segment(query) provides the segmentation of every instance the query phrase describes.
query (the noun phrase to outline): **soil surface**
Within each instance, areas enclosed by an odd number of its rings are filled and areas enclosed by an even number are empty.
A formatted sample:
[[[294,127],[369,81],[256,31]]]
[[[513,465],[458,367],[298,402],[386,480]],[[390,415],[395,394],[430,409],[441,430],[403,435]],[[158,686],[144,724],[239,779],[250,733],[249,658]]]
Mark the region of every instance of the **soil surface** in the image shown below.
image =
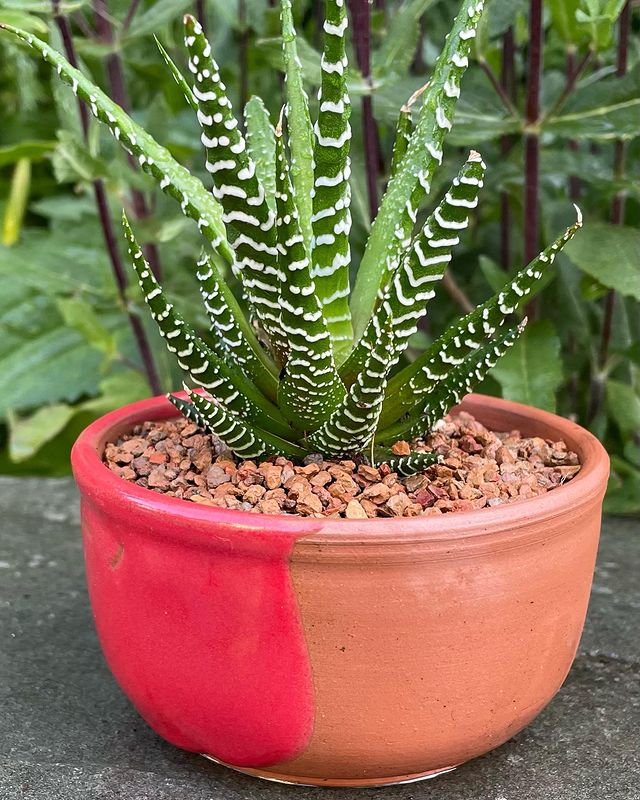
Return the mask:
[[[300,466],[281,456],[259,462],[238,460],[217,440],[183,418],[144,423],[105,447],[104,462],[116,475],[146,488],[204,505],[271,514],[285,513],[317,517],[369,518],[430,515],[484,508],[541,495],[574,478],[580,468],[577,455],[567,449],[566,443],[521,437],[518,431],[499,433],[490,431],[465,412],[445,417],[426,438],[412,442],[411,450],[436,450],[441,456],[440,462],[413,476],[402,477],[383,464],[376,468],[349,460],[325,460],[311,454]],[[400,455],[411,451],[407,442],[398,442],[393,449]]]

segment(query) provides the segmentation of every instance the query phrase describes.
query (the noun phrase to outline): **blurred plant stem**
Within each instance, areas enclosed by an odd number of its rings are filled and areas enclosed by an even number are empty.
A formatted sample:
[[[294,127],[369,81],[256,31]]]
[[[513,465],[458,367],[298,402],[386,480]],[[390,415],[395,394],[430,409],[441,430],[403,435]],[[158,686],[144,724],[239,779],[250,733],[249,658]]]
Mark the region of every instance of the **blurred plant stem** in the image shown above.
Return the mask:
[[[587,421],[592,422],[598,415],[603,403],[606,381],[607,369],[616,303],[616,294],[614,290],[609,290],[604,300],[604,311],[597,368],[591,383],[591,393]],[[630,27],[631,1],[627,0],[618,20],[618,40],[616,56],[616,74],[620,79],[627,73]],[[614,161],[613,165],[614,179],[619,182],[624,176],[626,153],[626,143],[621,138],[614,143]],[[626,190],[620,189],[613,198],[611,213],[611,221],[613,225],[624,225]]]
[[[540,146],[538,125],[540,114],[540,97],[542,73],[543,47],[543,0],[530,0],[529,11],[529,35],[525,117],[526,126],[524,144],[525,169],[524,182],[524,262],[528,263],[537,256],[539,245],[539,164]],[[527,304],[526,313],[530,320],[537,317],[537,302],[534,300]]]
[[[248,68],[248,56],[249,28],[247,22],[247,15],[246,0],[238,0],[238,5],[239,43],[238,41],[239,53],[240,83],[239,91],[240,97],[240,108],[244,109],[248,99],[248,81],[249,77]]]
[[[123,307],[126,311],[150,387],[154,395],[161,394],[161,386],[150,346],[144,329],[138,316],[130,312],[127,296],[127,275],[119,251],[107,199],[106,191],[102,180],[98,178],[93,181],[93,190],[101,226],[119,296]],[[78,62],[68,22],[65,16],[60,13],[59,0],[52,0],[54,20],[61,36],[68,61],[77,69]],[[89,125],[88,110],[83,102],[79,98],[77,102],[84,138],[88,141]]]
[[[373,112],[372,85],[370,67],[371,35],[370,26],[370,8],[368,0],[350,0],[350,4],[352,19],[352,38],[355,50],[357,64],[364,80],[369,85],[369,91],[363,95],[361,100],[363,140],[368,200],[370,220],[374,219],[378,210],[378,200],[377,181],[380,164],[378,133],[376,121]]]
[[[114,49],[106,58],[105,67],[112,99],[126,111],[130,112],[130,104],[123,71],[121,59],[118,51]],[[104,0],[93,0],[94,21],[97,37],[100,43],[113,46],[114,42],[114,35],[107,4]],[[147,219],[150,213],[146,200],[142,192],[134,187],[130,191],[131,204],[134,216],[139,220]],[[157,248],[154,243],[146,242],[143,246],[144,253],[156,278],[160,281],[162,277],[160,260]],[[134,157],[128,153],[128,160],[132,170],[137,170],[138,166]]]
[[[205,5],[205,0],[196,0],[195,6],[196,8],[196,17],[200,23],[206,35],[207,33],[207,25]]]
[[[515,109],[516,92],[515,77],[515,43],[513,27],[509,27],[503,36],[502,49],[502,59],[500,79],[500,85],[503,91],[513,104]],[[511,231],[512,223],[509,193],[504,189],[500,194],[500,262],[503,270],[509,270],[511,263]],[[500,152],[505,160],[513,144],[513,136],[505,135],[500,138]]]
[[[122,31],[124,34],[127,31],[135,15],[140,2],[140,0],[131,0],[129,8],[123,22]]]

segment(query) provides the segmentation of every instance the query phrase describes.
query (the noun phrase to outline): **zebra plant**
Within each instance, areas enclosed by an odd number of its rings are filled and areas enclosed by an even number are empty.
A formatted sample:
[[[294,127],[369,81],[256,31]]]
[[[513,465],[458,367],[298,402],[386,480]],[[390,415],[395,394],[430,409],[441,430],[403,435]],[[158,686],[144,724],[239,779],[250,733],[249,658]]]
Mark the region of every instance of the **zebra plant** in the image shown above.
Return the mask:
[[[312,128],[298,57],[290,0],[281,0],[282,35],[286,76],[286,105],[274,129],[262,102],[254,97],[245,108],[243,136],[202,28],[192,16],[185,17],[185,43],[189,58],[190,84],[163,49],[163,57],[200,122],[212,193],[55,50],[26,32],[7,27],[39,53],[168,194],[179,201],[183,213],[195,221],[208,245],[195,270],[212,333],[201,339],[172,306],[151,271],[125,217],[124,226],[133,265],[147,303],[163,337],[187,376],[186,394],[168,397],[183,414],[220,439],[241,459],[279,454],[298,459],[316,451],[326,456],[369,453],[373,462],[386,461],[405,475],[420,469],[436,457],[429,452],[397,457],[389,448],[394,442],[424,434],[483,377],[522,332],[526,320],[512,327],[505,323],[540,284],[558,252],[581,225],[581,218],[495,295],[450,327],[414,363],[400,370],[398,361],[422,318],[476,204],[486,168],[480,155],[473,150],[422,227],[416,225],[417,213],[429,195],[432,177],[443,158],[443,141],[451,127],[461,82],[483,7],[483,0],[464,0],[428,84],[401,108],[392,162],[392,174],[350,293],[350,103],[346,85],[346,13],[344,0],[327,0],[317,120]],[[423,103],[415,121],[411,106],[421,93]],[[238,280],[240,301],[230,287],[230,273]]]

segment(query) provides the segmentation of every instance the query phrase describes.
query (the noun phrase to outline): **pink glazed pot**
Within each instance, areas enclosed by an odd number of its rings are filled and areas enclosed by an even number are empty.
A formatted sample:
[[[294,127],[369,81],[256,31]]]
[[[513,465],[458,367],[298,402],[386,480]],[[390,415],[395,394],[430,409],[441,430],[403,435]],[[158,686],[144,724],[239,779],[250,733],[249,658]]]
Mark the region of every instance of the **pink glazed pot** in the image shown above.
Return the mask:
[[[560,689],[574,658],[585,618],[600,529],[601,506],[608,475],[607,453],[589,432],[558,416],[503,400],[476,395],[465,398],[462,407],[495,431],[517,428],[524,434],[564,441],[580,455],[582,470],[570,483],[542,496],[488,509],[426,518],[358,520],[327,520],[216,509],[156,493],[117,478],[101,461],[105,443],[145,420],[159,420],[177,413],[165,398],[155,398],[124,407],[97,420],[80,435],[71,455],[82,498],[82,522],[88,584],[97,629],[107,662],[120,685],[144,719],[169,742],[255,776],[297,783],[342,786],[370,786],[415,780],[443,772],[498,746],[527,725]]]

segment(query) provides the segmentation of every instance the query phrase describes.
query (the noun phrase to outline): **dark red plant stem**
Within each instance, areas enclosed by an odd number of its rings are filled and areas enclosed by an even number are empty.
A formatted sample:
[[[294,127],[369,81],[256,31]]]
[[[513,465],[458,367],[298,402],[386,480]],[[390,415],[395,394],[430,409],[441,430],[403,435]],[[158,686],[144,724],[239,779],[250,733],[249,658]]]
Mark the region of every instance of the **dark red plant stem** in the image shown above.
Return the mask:
[[[517,112],[512,101],[504,87],[502,85],[489,65],[484,59],[480,59],[478,62],[490,81],[494,89],[500,98],[503,104],[510,115],[516,115]]]
[[[515,45],[513,28],[511,26],[505,33],[503,39],[500,85],[515,107]],[[508,270],[511,265],[511,229],[512,225],[509,193],[503,190],[500,195],[500,262],[503,269]],[[506,135],[500,139],[500,149],[503,160],[507,157],[513,143],[513,137]]]
[[[84,14],[80,11],[73,15],[72,19],[87,39],[92,39],[95,35],[95,31],[91,27]]]
[[[131,0],[129,8],[123,22],[122,31],[125,34],[131,24],[139,6],[140,0]]]
[[[537,126],[540,114],[540,92],[541,86],[543,45],[542,0],[530,0],[529,28],[530,34],[529,43],[526,100],[526,130],[524,142],[525,171],[524,194],[524,262],[529,263],[539,252],[539,132]],[[537,314],[537,304],[535,300],[527,305],[526,313],[529,319],[535,319]]]
[[[370,218],[374,219],[377,213],[378,207],[377,180],[380,162],[377,125],[374,117],[372,95],[370,91],[362,97],[361,105],[362,109],[363,140],[365,155],[365,162]],[[370,8],[368,0],[350,0],[352,23],[353,39],[358,67],[368,85],[372,89],[370,70]]]
[[[120,55],[115,50],[106,57],[105,63],[111,98],[128,113],[130,105]],[[105,0],[93,0],[93,6],[96,31],[98,39],[101,43],[113,46],[114,42],[114,35]],[[132,208],[136,219],[143,220],[149,217],[149,210],[144,195],[139,189],[131,188],[130,193]],[[144,243],[143,248],[145,256],[151,267],[153,273],[158,281],[162,280],[160,259],[157,248],[154,243]],[[132,170],[137,170],[138,166],[134,157],[128,153],[128,160]]]
[[[314,29],[314,43],[317,49],[322,50],[323,32],[323,26],[325,18],[325,0],[312,0],[313,10],[313,17],[315,22]],[[270,0],[270,5],[273,5],[273,0]]]
[[[202,27],[205,34],[207,33],[206,13],[205,8],[205,0],[196,0],[196,16]]]
[[[566,61],[565,66],[566,82],[565,86],[567,86],[573,81],[576,71],[575,48],[569,47],[566,53]],[[582,182],[578,176],[571,174],[568,179],[568,191],[570,199],[575,202],[579,199],[582,187]],[[578,144],[575,139],[571,139],[568,143],[569,150],[572,152],[578,152]]]
[[[243,110],[248,99],[248,55],[249,29],[247,24],[246,7],[246,0],[238,0],[239,43],[240,88],[240,108]]]
[[[101,179],[95,179],[93,183],[94,195],[105,242],[120,300],[124,308],[129,307],[126,293],[127,285],[127,275],[118,248],[108,204],[105,187]],[[137,316],[127,310],[127,315],[139,350],[150,387],[154,395],[161,394],[161,386],[151,350],[143,326]],[[70,29],[66,18],[59,13],[59,2],[53,0],[54,19],[61,36],[67,59],[76,68],[78,63]],[[88,112],[82,100],[78,99],[78,108],[85,140],[88,136],[89,126]]]
[[[591,393],[588,416],[589,421],[593,421],[598,414],[602,405],[606,380],[604,372],[607,364],[612,333],[616,302],[616,294],[614,290],[610,290],[605,297],[604,306],[604,312],[600,343],[598,365],[598,371],[591,383]],[[631,2],[628,0],[621,13],[618,22],[618,41],[616,63],[616,73],[618,77],[623,77],[627,73]],[[611,219],[612,225],[624,225],[626,195],[624,190],[619,190],[612,201]],[[614,178],[618,180],[624,176],[626,153],[625,141],[617,140],[614,146]]]
[[[593,57],[594,51],[589,49],[582,59],[577,65],[573,64],[571,72],[567,69],[567,81],[561,94],[554,104],[552,108],[547,112],[547,116],[553,116],[560,110],[574,90],[578,80]]]

